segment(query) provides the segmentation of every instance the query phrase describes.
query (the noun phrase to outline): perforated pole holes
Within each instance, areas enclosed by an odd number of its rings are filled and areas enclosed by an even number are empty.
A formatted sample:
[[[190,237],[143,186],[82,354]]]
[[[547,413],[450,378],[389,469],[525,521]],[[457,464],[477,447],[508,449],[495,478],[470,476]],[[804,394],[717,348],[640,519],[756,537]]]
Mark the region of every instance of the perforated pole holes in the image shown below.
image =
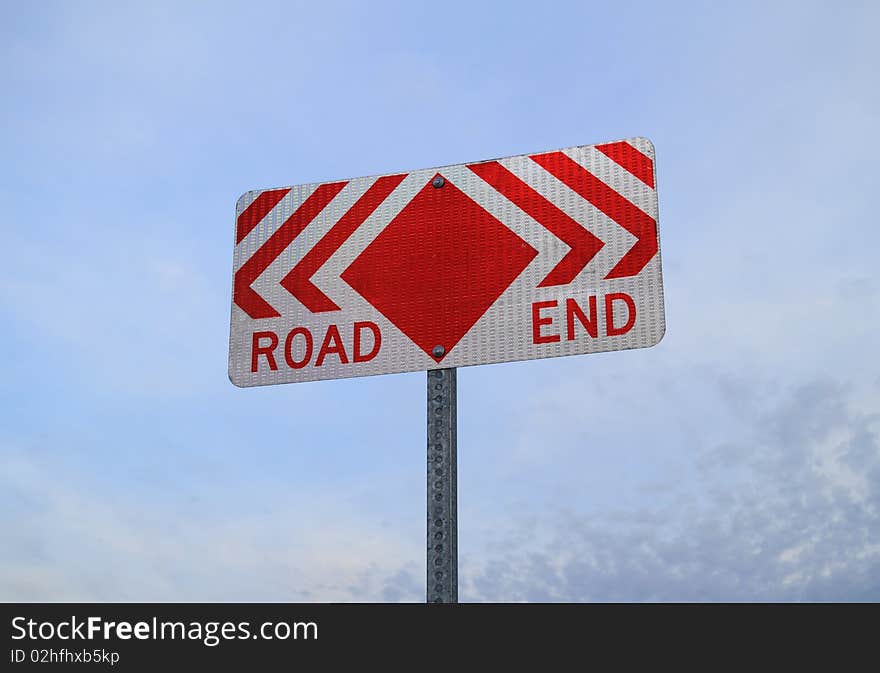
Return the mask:
[[[456,468],[457,458],[456,369],[431,370],[427,374],[427,566],[426,598],[429,603],[458,603],[457,562],[457,480]]]

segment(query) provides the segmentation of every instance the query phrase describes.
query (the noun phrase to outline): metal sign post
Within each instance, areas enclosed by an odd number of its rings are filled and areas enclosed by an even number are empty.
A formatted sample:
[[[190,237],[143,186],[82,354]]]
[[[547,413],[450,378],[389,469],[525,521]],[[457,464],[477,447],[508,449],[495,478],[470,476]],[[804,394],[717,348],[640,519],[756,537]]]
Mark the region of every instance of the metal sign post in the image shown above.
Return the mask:
[[[456,368],[427,371],[427,571],[426,598],[428,603],[458,603],[457,516],[457,409]]]

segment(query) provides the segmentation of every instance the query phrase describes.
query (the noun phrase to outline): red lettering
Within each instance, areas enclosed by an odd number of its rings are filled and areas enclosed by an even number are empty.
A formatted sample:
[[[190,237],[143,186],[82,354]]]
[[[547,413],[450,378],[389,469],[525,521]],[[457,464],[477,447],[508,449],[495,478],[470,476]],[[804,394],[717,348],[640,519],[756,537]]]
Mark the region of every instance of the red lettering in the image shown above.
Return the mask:
[[[542,309],[556,307],[559,303],[555,300],[551,301],[537,302],[532,304],[532,319],[533,343],[535,344],[559,342],[561,338],[559,334],[551,335],[541,335],[541,326],[546,325],[552,325],[553,321],[553,317],[543,317],[539,314]]]
[[[319,351],[315,366],[321,367],[327,355],[332,354],[338,354],[341,364],[348,364],[349,361],[340,336],[338,328],[335,324],[331,324],[328,329]]]
[[[263,332],[254,332],[252,338],[252,355],[251,372],[258,372],[258,357],[265,354],[269,367],[272,371],[277,371],[277,365],[273,353],[278,344],[278,337],[274,332],[268,331]],[[266,338],[270,340],[269,346],[261,346],[259,341]]]
[[[628,294],[622,293],[612,293],[605,296],[604,300],[605,304],[605,310],[606,332],[607,336],[615,336],[624,334],[631,330],[634,325],[636,317],[636,309],[634,301]],[[626,323],[621,327],[614,327],[613,301],[620,300],[627,304],[628,310],[628,318]]]
[[[595,295],[589,297],[589,306],[590,316],[589,320],[574,298],[567,298],[566,303],[567,331],[567,340],[572,341],[575,337],[575,316],[587,331],[590,336],[594,338],[598,338],[597,300]]]
[[[354,322],[353,352],[353,362],[365,362],[371,360],[378,354],[381,344],[381,334],[377,324],[368,321],[364,322]],[[369,353],[363,354],[361,351],[361,332],[365,329],[370,330],[373,334],[373,346]]]
[[[307,365],[311,358],[313,351],[313,339],[309,330],[303,327],[297,327],[290,331],[286,338],[284,350],[285,359],[289,367],[295,369],[299,369]],[[304,354],[301,360],[295,360],[293,356],[293,341],[296,336],[301,334],[304,338],[305,347]]]

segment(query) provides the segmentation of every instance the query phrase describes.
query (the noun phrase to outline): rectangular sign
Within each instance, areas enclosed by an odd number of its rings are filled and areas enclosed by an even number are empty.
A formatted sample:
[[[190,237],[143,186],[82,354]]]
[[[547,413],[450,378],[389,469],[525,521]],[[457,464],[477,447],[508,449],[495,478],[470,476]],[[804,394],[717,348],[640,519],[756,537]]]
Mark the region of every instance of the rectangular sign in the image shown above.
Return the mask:
[[[228,376],[236,386],[252,386],[444,368],[648,347],[658,343],[665,332],[654,149],[649,139],[637,139],[382,176],[247,192],[237,202]]]

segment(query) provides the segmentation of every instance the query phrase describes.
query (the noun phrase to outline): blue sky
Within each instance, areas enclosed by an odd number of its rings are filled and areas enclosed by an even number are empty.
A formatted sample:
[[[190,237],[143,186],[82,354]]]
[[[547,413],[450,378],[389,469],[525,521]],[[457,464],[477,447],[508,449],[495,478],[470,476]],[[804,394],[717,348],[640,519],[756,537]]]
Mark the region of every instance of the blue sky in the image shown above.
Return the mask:
[[[743,600],[880,600],[880,397],[876,190],[879,176],[878,9],[875,3],[243,3],[3,3],[0,48],[3,270],[0,276],[0,348],[5,355],[0,412],[0,600],[424,600],[424,373],[241,390],[228,383],[226,369],[235,198],[245,190],[420,168],[644,135],[656,144],[667,327],[664,341],[650,349],[459,370],[459,527],[461,598],[466,601]]]

